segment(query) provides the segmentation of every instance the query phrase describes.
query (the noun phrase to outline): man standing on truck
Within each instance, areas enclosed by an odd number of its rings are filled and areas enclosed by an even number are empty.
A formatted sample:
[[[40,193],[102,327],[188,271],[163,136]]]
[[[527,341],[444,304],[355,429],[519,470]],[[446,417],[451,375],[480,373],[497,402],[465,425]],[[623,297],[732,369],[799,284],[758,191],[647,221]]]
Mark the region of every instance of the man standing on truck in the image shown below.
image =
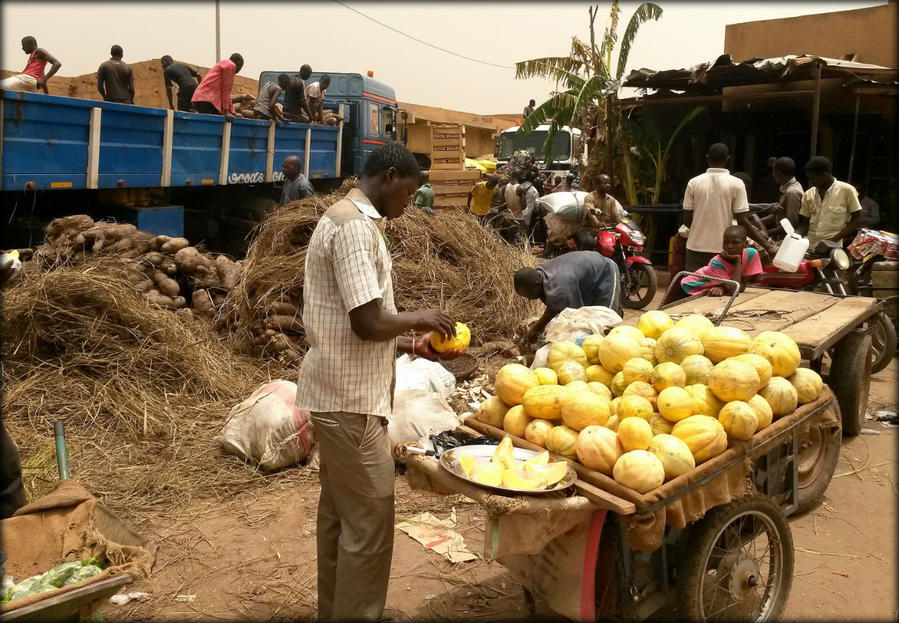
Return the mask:
[[[256,118],[259,119],[280,121],[283,117],[275,105],[284,89],[288,87],[290,83],[290,77],[283,73],[278,76],[278,80],[277,84],[269,81],[264,84],[260,90],[253,110]]]
[[[306,87],[305,82],[311,75],[312,71],[310,65],[306,64],[301,66],[299,73],[289,79],[289,84],[284,90],[283,116],[285,120],[290,121],[308,123],[312,117],[308,102],[305,95],[305,91]]]
[[[25,68],[21,74],[11,76],[0,82],[0,89],[11,91],[21,91],[32,92],[41,90],[48,95],[47,82],[61,67],[61,63],[46,50],[38,47],[34,36],[26,36],[21,41],[22,49],[29,57]],[[44,70],[48,61],[51,65],[50,69],[45,75]]]
[[[308,105],[310,111],[311,121],[315,123],[323,123],[323,103],[326,96],[326,91],[330,84],[331,80],[329,75],[325,74],[320,77],[319,82],[314,82],[306,87],[305,94]]]
[[[227,121],[232,121],[237,115],[232,100],[231,94],[235,76],[240,70],[244,64],[243,57],[237,53],[233,53],[229,58],[219,62],[209,70],[194,92],[191,100],[198,113],[209,114],[222,114]]]
[[[177,99],[177,110],[187,112],[193,109],[191,99],[202,77],[196,70],[183,63],[175,63],[171,56],[165,55],[161,59],[167,96],[170,109],[176,110],[172,97],[172,87],[173,83],[178,86]]]
[[[134,80],[132,68],[123,61],[123,48],[118,44],[112,46],[110,51],[111,57],[100,65],[97,72],[97,89],[105,101],[119,103],[134,104]]]
[[[529,103],[523,110],[523,116],[525,119],[531,115],[534,112],[536,103],[534,99],[530,99]]]
[[[390,257],[382,232],[384,219],[400,218],[418,184],[420,169],[412,153],[398,143],[389,143],[378,148],[367,157],[358,185],[323,213],[309,242],[305,263],[303,322],[310,347],[301,365],[297,383],[297,408],[309,410],[320,449],[320,494],[317,517],[318,619],[339,621],[380,620],[385,605],[392,556],[394,528],[394,466],[386,419],[392,414],[396,351],[437,359],[427,332],[454,336],[454,320],[437,310],[397,312],[395,308]]]
[[[283,163],[282,169],[284,176],[284,182],[280,202],[281,207],[289,202],[297,200],[313,195],[315,191],[306,177],[302,172],[302,163],[299,157],[295,155],[291,155],[286,157]]]

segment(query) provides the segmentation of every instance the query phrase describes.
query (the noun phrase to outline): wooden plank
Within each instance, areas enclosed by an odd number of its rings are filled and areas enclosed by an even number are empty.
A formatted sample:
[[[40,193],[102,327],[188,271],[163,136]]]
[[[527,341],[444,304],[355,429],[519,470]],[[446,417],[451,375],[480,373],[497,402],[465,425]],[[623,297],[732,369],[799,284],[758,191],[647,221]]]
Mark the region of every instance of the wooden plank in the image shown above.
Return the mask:
[[[575,482],[574,487],[578,494],[593,502],[602,508],[624,515],[634,514],[636,511],[636,506],[633,502],[627,501],[579,479]]]
[[[448,183],[432,184],[431,186],[435,195],[452,194],[464,193],[467,197],[468,192],[470,192],[473,186],[472,182],[464,181],[457,184]]]
[[[727,301],[727,297],[711,297],[707,295],[692,297],[677,302],[671,306],[664,308],[666,312],[673,316],[683,316],[691,314],[709,314],[713,315],[723,308]],[[734,304],[736,305],[751,300],[769,292],[767,289],[747,287],[743,293],[739,294]]]
[[[481,175],[479,171],[460,170],[456,171],[432,171],[429,175],[429,179],[431,183],[447,180],[462,181],[462,180],[475,181],[479,180]]]
[[[752,336],[764,331],[780,331],[789,326],[797,323],[838,303],[840,298],[813,292],[800,292],[785,290],[775,290],[732,307],[722,323],[740,328]]]
[[[793,338],[804,352],[823,350],[854,328],[866,318],[875,312],[879,302],[875,299],[863,297],[849,297],[841,299],[837,299],[837,303],[824,310],[819,311],[809,315],[804,320],[784,329],[783,332]]]
[[[458,137],[445,138],[441,137],[432,137],[432,149],[439,147],[454,147],[459,148],[463,146],[465,140],[460,136]]]
[[[432,170],[441,170],[456,171],[461,169],[461,163],[457,162],[432,162],[431,167]]]

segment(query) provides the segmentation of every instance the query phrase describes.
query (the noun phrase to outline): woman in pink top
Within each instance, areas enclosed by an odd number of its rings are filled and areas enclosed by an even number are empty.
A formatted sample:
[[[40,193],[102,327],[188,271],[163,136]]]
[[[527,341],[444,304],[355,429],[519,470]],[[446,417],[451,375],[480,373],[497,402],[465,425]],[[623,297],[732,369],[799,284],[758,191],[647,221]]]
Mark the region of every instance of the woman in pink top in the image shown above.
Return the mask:
[[[32,36],[27,36],[22,39],[22,50],[29,55],[25,70],[20,74],[11,76],[0,82],[0,89],[14,91],[27,91],[32,92],[41,89],[48,94],[46,83],[61,67],[61,63],[47,51],[37,46],[36,39]],[[51,63],[51,68],[45,75],[44,71],[47,62]]]
[[[231,96],[235,74],[243,67],[243,57],[239,54],[235,53],[225,60],[221,61],[209,70],[194,92],[191,101],[198,112],[208,114],[221,114],[229,121],[234,120],[236,113]]]
[[[699,268],[696,273],[706,278],[687,276],[681,280],[681,288],[689,295],[696,295],[708,291],[710,296],[723,296],[728,288],[723,282],[707,279],[716,277],[735,281],[740,283],[740,292],[744,290],[748,282],[763,271],[758,251],[751,247],[746,246],[747,234],[746,229],[739,225],[733,225],[726,229],[723,236],[723,251],[713,257],[707,266]]]

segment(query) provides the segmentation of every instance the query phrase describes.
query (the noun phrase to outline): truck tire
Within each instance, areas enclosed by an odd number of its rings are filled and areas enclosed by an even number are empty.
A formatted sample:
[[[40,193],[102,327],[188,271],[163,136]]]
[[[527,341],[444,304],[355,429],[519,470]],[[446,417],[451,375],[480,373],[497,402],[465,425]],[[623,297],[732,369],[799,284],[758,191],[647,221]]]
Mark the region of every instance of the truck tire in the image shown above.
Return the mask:
[[[840,454],[841,440],[840,428],[824,429],[813,426],[809,429],[806,437],[800,441],[797,470],[798,474],[796,508],[796,513],[805,513],[816,507],[820,498],[828,487],[836,469]],[[832,406],[840,420],[839,406],[835,400]]]
[[[833,349],[828,383],[837,399],[841,413],[843,436],[852,437],[860,433],[865,416],[870,385],[871,363],[871,336],[861,329],[856,329],[841,339]]]

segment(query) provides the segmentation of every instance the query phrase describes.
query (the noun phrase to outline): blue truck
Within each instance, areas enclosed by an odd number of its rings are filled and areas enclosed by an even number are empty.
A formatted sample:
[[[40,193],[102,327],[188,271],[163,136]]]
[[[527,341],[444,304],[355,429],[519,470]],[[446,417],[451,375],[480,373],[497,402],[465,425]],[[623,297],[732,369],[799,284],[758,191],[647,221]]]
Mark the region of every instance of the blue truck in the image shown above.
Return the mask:
[[[58,216],[81,212],[97,217],[112,216],[152,232],[187,236],[210,247],[240,253],[248,233],[265,211],[257,207],[278,196],[276,185],[282,180],[281,163],[287,155],[297,155],[304,163],[304,172],[319,190],[336,187],[344,177],[359,174],[368,153],[385,142],[397,139],[398,108],[393,88],[370,77],[351,73],[329,73],[332,79],[324,104],[345,118],[339,126],[271,122],[238,118],[228,124],[219,116],[32,93],[0,92],[0,195],[6,227],[3,244],[5,248],[37,243],[43,224]],[[260,86],[283,72],[265,71],[260,76]]]

